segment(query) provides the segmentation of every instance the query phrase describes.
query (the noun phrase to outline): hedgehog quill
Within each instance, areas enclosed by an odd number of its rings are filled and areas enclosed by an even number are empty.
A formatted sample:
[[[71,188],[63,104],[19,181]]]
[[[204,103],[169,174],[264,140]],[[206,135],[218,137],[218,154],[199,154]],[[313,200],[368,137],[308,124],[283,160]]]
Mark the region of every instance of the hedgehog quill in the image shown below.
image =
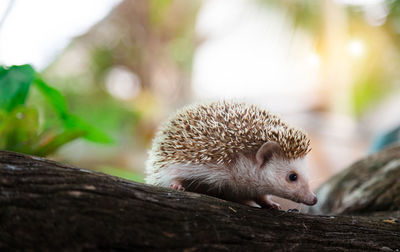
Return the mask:
[[[310,142],[305,133],[288,125],[277,116],[254,105],[225,101],[188,106],[180,110],[166,122],[155,136],[146,166],[146,182],[154,185],[172,188],[178,190],[186,190],[205,194],[257,207],[265,207],[280,208],[279,204],[271,200],[270,195],[282,197],[296,202],[312,205],[317,204],[317,199],[310,189],[306,172],[304,158],[310,152]]]

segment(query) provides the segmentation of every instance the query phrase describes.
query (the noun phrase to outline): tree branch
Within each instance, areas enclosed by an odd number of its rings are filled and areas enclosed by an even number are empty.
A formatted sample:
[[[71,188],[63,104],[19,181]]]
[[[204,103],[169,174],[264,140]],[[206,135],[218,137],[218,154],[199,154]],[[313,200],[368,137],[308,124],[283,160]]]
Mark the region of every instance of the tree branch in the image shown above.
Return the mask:
[[[400,249],[400,223],[385,221],[383,217],[339,216],[321,216],[282,212],[277,210],[257,209],[199,194],[187,192],[179,192],[128,181],[99,173],[76,168],[43,159],[4,151],[0,151],[0,247],[2,251],[27,249],[45,251],[71,251],[94,250],[121,251],[133,250],[188,251],[203,250],[232,251],[255,250],[266,251],[289,250],[313,250],[328,251],[353,250],[358,251]]]

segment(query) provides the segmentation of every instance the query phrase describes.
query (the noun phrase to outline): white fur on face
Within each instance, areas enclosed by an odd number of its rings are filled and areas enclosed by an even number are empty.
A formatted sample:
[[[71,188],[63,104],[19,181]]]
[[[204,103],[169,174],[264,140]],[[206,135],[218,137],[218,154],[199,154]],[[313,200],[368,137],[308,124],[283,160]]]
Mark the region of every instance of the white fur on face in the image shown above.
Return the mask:
[[[305,160],[302,158],[287,160],[278,157],[274,157],[264,166],[262,175],[263,179],[268,180],[270,184],[274,185],[272,194],[278,196],[292,200],[298,202],[306,203],[307,202],[312,202],[314,195],[311,191],[309,187],[309,180],[306,168]],[[297,180],[293,182],[288,179],[289,174],[296,173],[297,175]]]

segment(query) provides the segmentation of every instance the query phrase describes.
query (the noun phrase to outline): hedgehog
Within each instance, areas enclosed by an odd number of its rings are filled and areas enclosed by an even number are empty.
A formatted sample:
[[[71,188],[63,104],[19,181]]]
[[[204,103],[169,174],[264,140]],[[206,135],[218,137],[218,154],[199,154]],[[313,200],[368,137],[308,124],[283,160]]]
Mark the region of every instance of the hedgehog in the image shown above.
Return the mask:
[[[155,135],[146,165],[146,183],[182,191],[185,190],[204,194],[257,207],[273,208],[280,209],[280,205],[272,200],[270,196],[276,196],[312,206],[318,202],[314,193],[310,190],[305,165],[305,157],[310,151],[310,141],[304,132],[288,125],[277,116],[255,105],[230,101],[218,101],[187,106],[180,110],[166,121]]]

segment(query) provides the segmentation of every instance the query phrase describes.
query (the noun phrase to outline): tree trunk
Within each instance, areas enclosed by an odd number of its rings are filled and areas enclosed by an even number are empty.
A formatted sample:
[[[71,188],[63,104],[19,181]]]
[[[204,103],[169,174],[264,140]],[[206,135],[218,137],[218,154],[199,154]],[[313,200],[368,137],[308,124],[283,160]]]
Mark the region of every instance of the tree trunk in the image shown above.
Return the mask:
[[[43,159],[4,151],[0,151],[0,250],[77,251],[99,250],[114,251],[191,251],[202,250],[225,251],[269,251],[292,250],[340,251],[349,250],[360,251],[373,250],[394,251],[400,249],[400,225],[396,220],[383,217],[345,216],[322,216],[291,213],[268,209],[258,209],[194,193],[173,191],[124,180],[103,174],[76,168]]]

